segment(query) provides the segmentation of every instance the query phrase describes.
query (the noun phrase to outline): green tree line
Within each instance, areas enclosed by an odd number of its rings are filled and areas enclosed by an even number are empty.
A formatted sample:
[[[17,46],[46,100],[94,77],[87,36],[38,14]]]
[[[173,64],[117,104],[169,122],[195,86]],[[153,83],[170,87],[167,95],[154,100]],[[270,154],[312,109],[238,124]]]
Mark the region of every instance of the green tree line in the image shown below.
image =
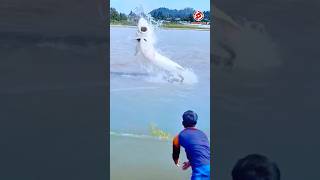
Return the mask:
[[[194,21],[193,16],[194,9],[190,8],[187,8],[180,10],[173,9],[173,10],[166,8],[161,7],[153,10],[149,13],[154,19],[159,20],[166,20],[171,22],[180,21],[185,21],[192,22]],[[110,17],[111,23],[117,24],[115,23],[128,24],[133,24],[137,22],[139,16],[137,15],[133,12],[132,11],[127,15],[124,13],[119,13],[115,8],[111,7],[110,10]],[[205,16],[203,21],[210,21],[210,11],[204,11]]]

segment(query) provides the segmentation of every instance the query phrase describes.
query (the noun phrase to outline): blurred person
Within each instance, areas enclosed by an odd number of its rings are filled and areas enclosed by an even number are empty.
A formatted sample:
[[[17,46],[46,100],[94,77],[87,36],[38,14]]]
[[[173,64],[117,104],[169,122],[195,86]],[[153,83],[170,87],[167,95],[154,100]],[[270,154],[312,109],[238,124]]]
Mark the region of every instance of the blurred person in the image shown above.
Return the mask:
[[[232,171],[232,176],[233,180],[280,180],[280,171],[277,165],[266,157],[262,155],[256,154],[251,154],[239,160],[238,161],[235,165]]]

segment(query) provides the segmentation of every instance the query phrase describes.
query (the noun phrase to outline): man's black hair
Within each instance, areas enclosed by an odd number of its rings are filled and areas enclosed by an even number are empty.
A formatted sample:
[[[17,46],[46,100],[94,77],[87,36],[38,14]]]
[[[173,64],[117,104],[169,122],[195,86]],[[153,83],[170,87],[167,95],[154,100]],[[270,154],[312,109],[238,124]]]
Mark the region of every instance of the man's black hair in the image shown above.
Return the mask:
[[[233,180],[280,180],[280,171],[277,165],[273,162],[272,162],[266,157],[262,155],[256,154],[251,154],[239,160],[235,165],[232,171],[232,176]]]
[[[182,117],[183,119],[182,123],[185,128],[190,127],[194,127],[197,123],[198,116],[194,111],[190,110],[189,110],[185,112],[184,113]]]

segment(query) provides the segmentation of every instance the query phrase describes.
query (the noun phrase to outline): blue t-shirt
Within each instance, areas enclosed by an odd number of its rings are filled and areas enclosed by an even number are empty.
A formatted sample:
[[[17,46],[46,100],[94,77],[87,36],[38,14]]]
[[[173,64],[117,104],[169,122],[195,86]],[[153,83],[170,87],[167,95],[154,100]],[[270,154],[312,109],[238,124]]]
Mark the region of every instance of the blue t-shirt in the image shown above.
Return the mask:
[[[210,164],[210,146],[209,141],[205,133],[195,128],[187,128],[185,129],[179,133],[178,138],[179,144],[183,147],[184,147],[187,157],[192,167],[206,165]]]

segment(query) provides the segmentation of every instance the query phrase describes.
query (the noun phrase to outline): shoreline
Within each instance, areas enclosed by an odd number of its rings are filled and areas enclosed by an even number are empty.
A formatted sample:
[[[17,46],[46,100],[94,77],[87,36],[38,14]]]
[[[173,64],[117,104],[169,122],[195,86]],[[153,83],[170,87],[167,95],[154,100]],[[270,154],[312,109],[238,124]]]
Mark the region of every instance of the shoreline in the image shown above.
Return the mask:
[[[158,29],[169,30],[171,29],[176,30],[189,30],[204,31],[210,31],[210,28],[199,28],[187,26],[188,27],[180,27],[182,28],[178,27],[161,27]],[[114,27],[129,28],[136,28],[137,26],[130,25],[110,24],[110,27]]]

